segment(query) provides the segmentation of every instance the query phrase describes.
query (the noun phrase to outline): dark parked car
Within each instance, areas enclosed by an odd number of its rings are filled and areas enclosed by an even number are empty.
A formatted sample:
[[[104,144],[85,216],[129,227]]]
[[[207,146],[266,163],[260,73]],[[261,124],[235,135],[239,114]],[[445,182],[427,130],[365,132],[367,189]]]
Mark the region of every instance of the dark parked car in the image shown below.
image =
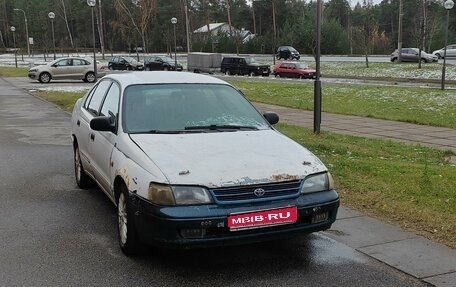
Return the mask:
[[[270,72],[270,66],[265,64],[261,64],[256,61],[254,57],[248,57],[237,56],[233,57],[224,57],[221,64],[221,72],[226,74],[233,75],[235,74],[240,75],[246,75],[255,76],[260,75],[265,76],[269,76]]]
[[[435,55],[429,54],[423,51],[421,51],[421,56],[419,56],[419,49],[417,48],[401,48],[402,52],[401,54],[402,58],[401,61],[404,62],[416,62],[420,61],[424,63],[438,62],[438,57]],[[395,62],[398,61],[398,50],[396,49],[391,55],[391,59],[390,57],[391,62]]]
[[[175,67],[175,59],[173,59],[167,56],[153,56],[146,59],[145,58],[144,64],[144,68],[146,71],[159,70],[169,71],[170,70],[175,71],[173,70],[182,71],[183,67],[181,63],[177,62],[177,70]]]
[[[135,59],[131,57],[118,56],[114,56],[108,63],[108,69],[113,70],[143,70],[143,64],[142,64]]]
[[[276,58],[278,59],[291,60],[295,59],[298,60],[300,59],[300,55],[298,51],[294,48],[290,46],[281,46],[277,49]]]
[[[279,63],[274,67],[273,72],[275,76],[285,77],[298,78],[302,78],[302,79],[306,78],[311,79],[316,77],[316,71],[313,69],[309,68],[307,64],[300,62],[295,62],[286,61]]]

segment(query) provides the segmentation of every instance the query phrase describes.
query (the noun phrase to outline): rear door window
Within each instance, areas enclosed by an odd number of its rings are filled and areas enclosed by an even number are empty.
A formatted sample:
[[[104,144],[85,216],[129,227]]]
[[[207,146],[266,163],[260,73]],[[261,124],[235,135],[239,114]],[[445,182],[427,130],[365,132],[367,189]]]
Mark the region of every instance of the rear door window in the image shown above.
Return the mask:
[[[99,83],[92,95],[88,104],[87,109],[90,112],[94,115],[97,116],[103,99],[107,91],[111,84],[111,80],[104,80]]]

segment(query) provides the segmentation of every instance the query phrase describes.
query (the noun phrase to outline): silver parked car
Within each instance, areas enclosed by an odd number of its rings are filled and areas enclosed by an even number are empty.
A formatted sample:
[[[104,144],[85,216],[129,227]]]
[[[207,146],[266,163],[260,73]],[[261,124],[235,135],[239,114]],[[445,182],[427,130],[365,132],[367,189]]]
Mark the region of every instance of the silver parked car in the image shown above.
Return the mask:
[[[33,67],[28,71],[28,77],[32,79],[40,81],[42,83],[49,83],[53,79],[57,80],[64,79],[78,79],[87,82],[91,83],[95,81],[95,77],[93,63],[93,59],[89,58],[71,57],[65,57],[53,61],[45,65],[41,65]],[[101,75],[100,65],[97,73]]]
[[[72,134],[76,183],[83,189],[95,182],[117,207],[119,245],[126,255],[138,254],[142,242],[163,246],[183,248],[246,243],[277,239],[328,229],[336,219],[340,198],[334,189],[332,177],[323,163],[307,149],[280,133],[271,126],[280,120],[275,113],[260,114],[241,92],[225,81],[205,75],[183,72],[152,71],[108,75],[103,78],[82,98],[76,102],[72,115]]]
[[[446,49],[446,56],[449,57],[456,57],[456,44],[451,44],[453,45],[448,45]],[[436,56],[438,59],[442,59],[444,56],[444,47],[438,50],[433,51],[433,53],[432,54]]]
[[[402,54],[401,52],[402,58],[402,62],[416,62],[420,61],[424,63],[428,63],[437,62],[438,60],[437,56],[430,54],[426,53],[425,51],[421,51],[421,55],[419,57],[419,49],[417,48],[402,48]],[[398,61],[398,51],[397,49],[391,54],[390,58],[391,62],[395,62]]]

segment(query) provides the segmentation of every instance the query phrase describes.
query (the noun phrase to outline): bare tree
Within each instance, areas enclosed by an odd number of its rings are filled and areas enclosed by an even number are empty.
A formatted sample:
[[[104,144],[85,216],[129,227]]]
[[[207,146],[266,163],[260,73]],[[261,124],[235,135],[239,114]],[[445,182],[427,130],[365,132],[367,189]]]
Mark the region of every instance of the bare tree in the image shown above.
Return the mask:
[[[156,0],[114,0],[114,6],[120,16],[124,15],[133,26],[140,36],[142,41],[143,48],[145,52],[147,51],[146,38],[146,34],[150,20],[152,18],[155,6],[156,8]]]
[[[66,9],[65,0],[61,0],[61,7],[63,15],[64,16],[60,16],[64,19],[68,33],[72,49],[73,47],[74,49],[74,44],[73,39],[69,25]]]

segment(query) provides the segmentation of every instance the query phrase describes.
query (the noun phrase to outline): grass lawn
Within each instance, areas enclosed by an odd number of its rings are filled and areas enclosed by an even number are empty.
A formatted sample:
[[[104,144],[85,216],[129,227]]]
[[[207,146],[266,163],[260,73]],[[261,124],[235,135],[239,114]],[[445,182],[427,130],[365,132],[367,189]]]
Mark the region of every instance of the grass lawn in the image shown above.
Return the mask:
[[[20,68],[10,67],[0,67],[0,76],[3,77],[23,77],[21,76],[27,77],[28,68],[24,68],[18,67]]]
[[[368,86],[341,84],[332,84],[324,83],[322,89],[322,108],[324,112],[368,117],[444,127],[456,128],[456,92],[452,90],[444,90],[403,87]],[[242,90],[251,101],[273,104],[307,110],[313,110],[313,82],[293,81],[279,82],[244,80],[228,80],[234,85]]]
[[[49,91],[35,91],[34,94],[48,101],[56,104],[61,107],[65,110],[68,111],[72,111],[74,105],[77,100],[78,99],[85,95],[84,94],[83,92],[71,92]]]
[[[364,212],[396,223],[407,229],[412,229],[429,238],[445,243],[451,247],[456,249],[456,190],[454,186],[456,179],[456,165],[449,163],[446,159],[451,153],[425,147],[409,145],[389,141],[349,136],[345,136],[324,132],[318,136],[314,135],[311,130],[295,126],[280,124],[277,128],[285,134],[310,149],[327,165],[333,176],[343,204]]]
[[[340,76],[349,77],[376,77],[396,79],[399,78],[424,79],[432,79],[437,80],[441,79],[442,64],[442,60],[438,63],[428,63],[422,64],[422,68],[418,70],[418,63],[397,63],[386,62],[381,63],[379,62],[369,62],[369,68],[366,68],[365,62],[321,62],[322,75]],[[446,64],[446,80],[456,80],[456,66]],[[313,62],[308,64],[313,65]]]
[[[454,186],[456,179],[456,165],[449,163],[447,159],[452,153],[429,148],[375,139],[367,139],[359,137],[347,136],[324,132],[316,137],[309,129],[283,124],[279,124],[277,129],[313,151],[327,166],[333,175],[344,205],[350,206],[367,213],[398,224],[407,229],[412,229],[427,237],[444,243],[451,247],[456,248],[456,190]],[[47,100],[55,103],[70,111],[74,103],[83,93],[77,93],[38,91],[37,95]]]

